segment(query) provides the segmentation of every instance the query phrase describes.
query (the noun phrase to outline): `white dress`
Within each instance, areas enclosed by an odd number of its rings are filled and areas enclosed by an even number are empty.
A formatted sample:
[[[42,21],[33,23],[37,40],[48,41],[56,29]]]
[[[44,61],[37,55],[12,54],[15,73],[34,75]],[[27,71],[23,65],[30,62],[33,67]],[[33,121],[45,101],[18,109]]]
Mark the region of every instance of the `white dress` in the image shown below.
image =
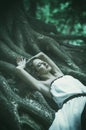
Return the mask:
[[[60,109],[56,112],[54,121],[53,122],[49,129],[50,130],[81,130],[81,115],[83,111],[84,107],[86,103],[86,96],[82,96],[76,97],[70,100],[63,104],[64,100],[71,96],[76,95],[74,94],[86,93],[86,87],[78,80],[69,75],[66,75],[60,78],[55,80],[51,85],[51,90],[50,90],[53,97],[53,100],[56,102]]]

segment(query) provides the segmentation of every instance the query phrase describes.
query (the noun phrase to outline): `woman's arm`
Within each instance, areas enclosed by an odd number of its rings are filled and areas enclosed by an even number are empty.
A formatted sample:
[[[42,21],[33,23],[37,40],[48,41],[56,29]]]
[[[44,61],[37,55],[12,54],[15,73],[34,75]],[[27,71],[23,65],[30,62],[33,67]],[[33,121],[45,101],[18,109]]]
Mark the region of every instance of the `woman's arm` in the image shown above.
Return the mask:
[[[38,80],[37,80],[29,74],[29,73],[19,66],[17,67],[16,68],[16,72],[18,76],[28,84],[32,86],[34,86],[32,87],[40,91],[41,87],[40,89],[40,84]]]
[[[46,62],[52,67],[52,71],[56,73],[58,73],[58,72],[62,74],[63,74],[61,70],[59,68],[47,55],[42,52],[39,53],[33,57],[41,58],[40,59],[45,61]]]

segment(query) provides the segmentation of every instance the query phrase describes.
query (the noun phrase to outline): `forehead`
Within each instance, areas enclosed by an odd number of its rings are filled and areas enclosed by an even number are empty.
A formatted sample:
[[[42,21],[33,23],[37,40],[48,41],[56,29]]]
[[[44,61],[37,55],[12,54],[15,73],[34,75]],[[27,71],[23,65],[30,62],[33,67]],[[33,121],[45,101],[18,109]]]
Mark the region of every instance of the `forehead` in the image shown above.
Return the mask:
[[[36,65],[42,62],[44,62],[40,59],[34,59],[33,61],[33,65]]]

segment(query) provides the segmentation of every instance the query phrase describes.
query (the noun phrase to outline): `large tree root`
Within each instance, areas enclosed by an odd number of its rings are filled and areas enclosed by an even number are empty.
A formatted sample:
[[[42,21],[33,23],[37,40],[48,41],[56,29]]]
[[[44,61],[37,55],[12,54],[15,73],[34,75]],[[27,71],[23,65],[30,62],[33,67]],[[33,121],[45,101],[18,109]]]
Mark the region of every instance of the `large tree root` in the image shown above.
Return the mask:
[[[34,99],[32,98],[33,96],[28,98],[23,99],[21,98],[12,91],[5,78],[1,76],[0,77],[0,106],[1,104],[0,111],[0,116],[1,120],[3,116],[3,118],[2,122],[6,123],[4,124],[10,127],[9,129],[13,129],[20,130],[22,124],[23,126],[26,125],[31,127],[35,130],[37,130],[37,127],[40,130],[41,130],[42,127],[41,122],[43,125],[43,121],[46,126],[46,128],[49,126],[52,121],[54,117],[54,112],[47,103],[43,97],[39,92],[34,93]],[[39,104],[41,103],[36,100],[38,99],[39,97],[41,102],[42,100],[42,104]],[[5,119],[5,114],[7,115]],[[13,124],[11,127],[11,123]],[[40,116],[39,114],[40,112]],[[34,116],[34,120],[33,118]],[[7,121],[8,119],[8,123]],[[37,120],[39,121],[36,121]]]

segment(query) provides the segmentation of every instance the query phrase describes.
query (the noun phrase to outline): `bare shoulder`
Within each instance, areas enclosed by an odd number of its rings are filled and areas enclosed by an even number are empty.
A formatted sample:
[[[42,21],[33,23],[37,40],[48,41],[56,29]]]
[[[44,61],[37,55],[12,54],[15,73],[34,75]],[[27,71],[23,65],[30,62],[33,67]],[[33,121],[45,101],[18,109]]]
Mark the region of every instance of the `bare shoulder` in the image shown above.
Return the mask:
[[[52,81],[56,79],[56,77],[43,81],[40,81],[41,83],[48,87],[49,87],[49,90],[52,82]]]

